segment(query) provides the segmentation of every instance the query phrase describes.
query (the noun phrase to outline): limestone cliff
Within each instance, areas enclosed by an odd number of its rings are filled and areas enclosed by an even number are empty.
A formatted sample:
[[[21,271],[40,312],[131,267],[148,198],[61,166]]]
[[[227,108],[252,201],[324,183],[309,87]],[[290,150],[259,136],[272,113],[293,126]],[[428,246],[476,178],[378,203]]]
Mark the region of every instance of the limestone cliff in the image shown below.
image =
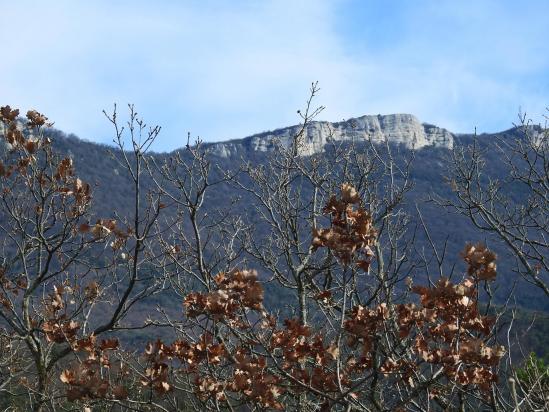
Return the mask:
[[[300,151],[301,155],[309,155],[323,151],[324,147],[330,140],[339,141],[363,141],[370,138],[375,142],[383,142],[387,140],[392,143],[399,143],[409,148],[419,149],[425,146],[433,145],[439,147],[452,148],[454,139],[453,135],[445,129],[432,125],[420,123],[417,118],[409,114],[393,114],[389,115],[364,116],[334,123],[326,122],[312,122],[308,124],[301,138]],[[243,148],[254,151],[268,151],[273,149],[276,143],[287,147],[301,129],[301,125],[294,126],[254,135],[244,139],[212,144],[211,149],[214,154],[225,157],[237,154]]]

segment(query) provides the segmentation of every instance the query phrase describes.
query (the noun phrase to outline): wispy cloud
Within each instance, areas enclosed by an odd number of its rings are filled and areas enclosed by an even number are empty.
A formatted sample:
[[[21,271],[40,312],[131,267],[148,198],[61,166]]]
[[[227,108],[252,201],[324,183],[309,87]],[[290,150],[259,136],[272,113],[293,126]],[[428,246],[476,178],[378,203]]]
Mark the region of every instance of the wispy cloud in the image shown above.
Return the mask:
[[[481,131],[494,131],[509,127],[520,107],[538,116],[549,102],[549,57],[545,40],[549,35],[544,19],[549,9],[545,2],[530,2],[520,9],[511,2],[406,2],[308,1],[223,2],[219,1],[182,2],[170,1],[22,2],[7,4],[0,15],[0,34],[4,40],[0,77],[1,103],[36,108],[48,114],[61,129],[95,141],[108,142],[112,132],[100,112],[114,103],[133,102],[147,120],[164,126],[157,150],[168,150],[182,145],[187,130],[208,140],[235,138],[297,122],[295,111],[303,105],[310,82],[319,79],[322,90],[317,102],[328,107],[321,117],[330,121],[370,113],[412,112],[421,119],[460,132],[469,132],[477,125]]]

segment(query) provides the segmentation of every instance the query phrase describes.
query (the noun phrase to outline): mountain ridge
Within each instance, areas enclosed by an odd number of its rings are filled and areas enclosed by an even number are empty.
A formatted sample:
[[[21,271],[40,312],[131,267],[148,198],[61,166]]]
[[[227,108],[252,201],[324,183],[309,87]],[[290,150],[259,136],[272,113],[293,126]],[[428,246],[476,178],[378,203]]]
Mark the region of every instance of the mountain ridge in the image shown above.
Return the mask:
[[[322,121],[310,121],[304,131],[302,139],[304,140],[301,150],[301,155],[309,155],[322,152],[325,145],[331,141],[367,141],[370,137],[374,143],[384,143],[386,138],[389,143],[401,144],[408,149],[419,149],[428,147],[452,149],[461,137],[471,136],[475,133],[454,133],[445,128],[426,122],[420,122],[415,115],[401,113],[385,115],[365,115],[336,122]],[[253,134],[245,137],[211,142],[203,142],[204,146],[209,148],[210,154],[226,158],[246,152],[267,152],[273,149],[276,144],[281,144],[287,147],[291,139],[295,137],[304,125],[296,124]],[[113,144],[82,138],[74,134],[53,127],[48,129],[48,134],[110,149],[117,149]],[[512,133],[522,127],[516,126],[496,132],[483,132],[476,136],[492,136]],[[156,151],[152,147],[150,154],[166,155],[177,152],[185,148],[183,146],[172,150]],[[544,129],[539,125],[530,125],[537,135]],[[27,121],[23,116],[16,120],[22,125]],[[4,135],[4,125],[0,122],[0,136]],[[6,143],[0,140],[1,145]]]

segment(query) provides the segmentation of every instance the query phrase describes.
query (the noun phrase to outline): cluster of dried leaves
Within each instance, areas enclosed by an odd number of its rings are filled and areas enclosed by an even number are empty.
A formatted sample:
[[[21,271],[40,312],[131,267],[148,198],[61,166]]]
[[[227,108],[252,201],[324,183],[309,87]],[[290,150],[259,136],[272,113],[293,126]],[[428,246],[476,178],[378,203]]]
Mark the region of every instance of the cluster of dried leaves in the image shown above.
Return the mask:
[[[257,278],[257,272],[253,270],[235,270],[228,273],[219,273],[214,279],[216,286],[216,290],[204,294],[200,293],[191,293],[185,299],[184,303],[188,316],[195,317],[201,314],[206,314],[210,315],[215,319],[221,318],[228,319],[235,319],[238,311],[243,308],[258,310],[262,309],[263,295],[263,289]]]
[[[72,159],[68,158],[59,159],[56,164],[45,166],[38,172],[36,168],[42,166],[38,150],[42,150],[50,161],[55,161],[51,155],[51,139],[42,137],[39,132],[42,127],[49,127],[53,124],[48,122],[46,117],[34,110],[27,111],[27,121],[21,125],[17,120],[19,110],[5,106],[0,108],[0,120],[3,124],[5,129],[3,135],[10,151],[18,154],[11,157],[12,163],[7,165],[0,162],[0,177],[11,180],[13,188],[18,178],[25,180],[27,185],[38,184],[44,192],[44,198],[50,191],[61,195],[63,206],[70,206],[71,210],[61,209],[55,211],[67,214],[69,217],[81,215],[91,201],[90,186],[75,176]],[[36,211],[38,215],[42,214],[41,205],[36,205]],[[7,186],[4,190],[5,196],[8,189]],[[33,167],[35,173],[30,173]],[[36,177],[36,181],[29,180]]]
[[[112,363],[109,353],[118,349],[119,343],[117,339],[106,339],[98,343],[96,338],[93,334],[85,338],[79,339],[72,342],[72,348],[75,353],[83,356],[76,365],[69,369],[64,370],[60,375],[60,381],[67,386],[66,396],[69,401],[101,399],[114,399],[120,400],[128,398],[128,390],[123,383],[130,371],[123,362]]]
[[[417,307],[411,304],[397,306],[401,338],[408,338],[414,336],[414,348],[420,359],[431,364],[442,367],[442,371],[449,380],[463,386],[476,385],[487,394],[492,384],[497,382],[497,375],[495,369],[505,352],[503,346],[489,346],[485,342],[492,332],[495,318],[481,315],[478,308],[477,291],[478,283],[473,279],[469,278],[456,285],[443,278],[438,281],[434,288],[415,286],[412,290],[420,296],[421,307]]]
[[[313,248],[325,247],[331,250],[343,265],[348,265],[353,262],[364,271],[368,271],[371,260],[374,254],[371,248],[376,239],[377,233],[373,226],[372,217],[363,207],[356,207],[360,202],[360,198],[355,188],[348,184],[343,184],[341,188],[341,195],[339,200],[334,194],[329,200],[324,208],[324,213],[331,215],[331,227],[327,229],[321,229],[313,228],[313,238],[312,242]]]

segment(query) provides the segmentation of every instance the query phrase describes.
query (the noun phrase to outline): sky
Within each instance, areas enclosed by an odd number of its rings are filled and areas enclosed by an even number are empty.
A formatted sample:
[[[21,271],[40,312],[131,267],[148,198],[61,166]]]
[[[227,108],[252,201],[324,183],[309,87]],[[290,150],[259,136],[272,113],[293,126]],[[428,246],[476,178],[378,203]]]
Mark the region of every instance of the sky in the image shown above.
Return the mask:
[[[0,67],[0,104],[45,113],[57,128],[87,140],[110,144],[114,130],[101,111],[111,111],[116,102],[122,119],[130,102],[149,125],[160,125],[163,129],[153,149],[166,152],[185,145],[187,133],[207,141],[224,141],[299,123],[296,111],[304,107],[312,81],[319,81],[320,92],[313,103],[326,107],[317,120],[338,121],[367,114],[412,113],[421,120],[459,133],[494,132],[507,129],[517,122],[519,110],[537,123],[543,122],[549,100],[549,0],[515,1],[373,0],[187,1],[163,0],[149,1],[0,0],[0,35],[3,40]]]

